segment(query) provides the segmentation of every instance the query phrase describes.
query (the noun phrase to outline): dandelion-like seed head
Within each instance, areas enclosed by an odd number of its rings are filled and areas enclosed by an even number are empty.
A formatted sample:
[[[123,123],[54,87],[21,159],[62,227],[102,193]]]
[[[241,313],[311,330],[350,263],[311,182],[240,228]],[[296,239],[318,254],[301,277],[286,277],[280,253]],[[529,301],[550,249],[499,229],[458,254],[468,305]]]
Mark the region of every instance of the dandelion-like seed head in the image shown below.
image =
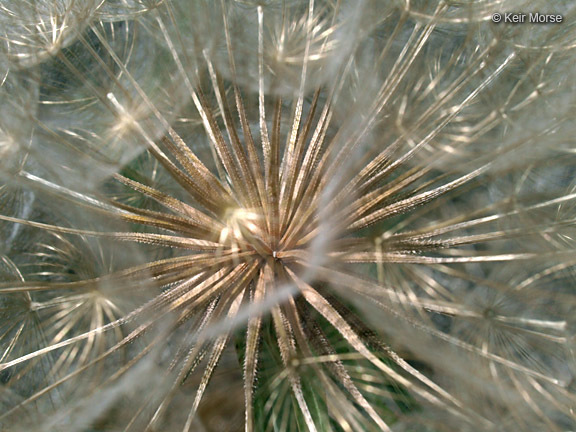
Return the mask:
[[[0,158],[8,154],[16,163],[0,164],[0,365],[0,428],[139,431],[216,429],[342,431],[463,430],[484,431],[573,430],[574,381],[574,240],[573,51],[571,30],[558,26],[527,34],[527,27],[499,27],[487,21],[502,1],[458,2],[309,0],[305,2],[257,1],[110,0],[91,2],[10,2],[0,7],[2,91],[1,112],[17,122],[0,120]],[[222,403],[223,394],[241,396],[241,403]],[[566,6],[562,13],[576,19],[576,9]]]

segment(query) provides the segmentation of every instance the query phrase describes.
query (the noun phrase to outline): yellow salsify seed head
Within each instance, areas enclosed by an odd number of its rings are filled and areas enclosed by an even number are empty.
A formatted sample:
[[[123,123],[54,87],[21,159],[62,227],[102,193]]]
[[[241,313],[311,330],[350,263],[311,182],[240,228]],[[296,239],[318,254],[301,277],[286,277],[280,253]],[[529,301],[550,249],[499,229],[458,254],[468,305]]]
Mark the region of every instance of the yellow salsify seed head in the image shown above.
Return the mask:
[[[282,1],[102,0],[85,2],[41,0],[0,4],[0,430],[215,430],[406,431],[564,431],[574,429],[574,334],[575,240],[574,77],[576,8],[569,2],[506,2],[286,0]],[[563,24],[554,26],[493,24],[489,18],[509,6],[564,14]]]

